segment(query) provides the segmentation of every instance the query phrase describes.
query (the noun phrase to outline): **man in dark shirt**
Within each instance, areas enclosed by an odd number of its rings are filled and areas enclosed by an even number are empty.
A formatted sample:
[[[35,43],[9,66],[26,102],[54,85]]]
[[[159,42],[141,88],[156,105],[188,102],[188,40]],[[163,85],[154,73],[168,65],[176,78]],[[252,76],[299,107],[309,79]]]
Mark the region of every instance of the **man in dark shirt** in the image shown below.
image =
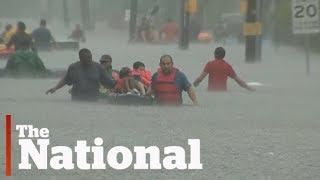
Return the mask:
[[[25,24],[22,22],[18,22],[17,27],[17,32],[14,34],[6,45],[7,48],[14,46],[16,51],[21,51],[19,50],[26,51],[31,50],[35,52],[36,50],[34,46],[32,41],[32,37],[25,32],[26,28]]]
[[[46,20],[42,19],[40,22],[40,27],[36,29],[32,32],[32,37],[34,38],[35,44],[38,50],[50,50],[51,46],[51,42],[55,43],[55,41],[50,31],[46,26]]]
[[[71,96],[72,94],[72,100],[87,100],[92,101],[97,100],[98,96],[99,88],[100,83],[107,88],[112,88],[115,86],[116,82],[107,77],[105,71],[100,64],[92,61],[92,55],[89,49],[81,49],[79,52],[80,61],[72,64],[68,67],[67,73],[54,88],[49,89],[46,94],[52,93],[66,85],[72,85]]]

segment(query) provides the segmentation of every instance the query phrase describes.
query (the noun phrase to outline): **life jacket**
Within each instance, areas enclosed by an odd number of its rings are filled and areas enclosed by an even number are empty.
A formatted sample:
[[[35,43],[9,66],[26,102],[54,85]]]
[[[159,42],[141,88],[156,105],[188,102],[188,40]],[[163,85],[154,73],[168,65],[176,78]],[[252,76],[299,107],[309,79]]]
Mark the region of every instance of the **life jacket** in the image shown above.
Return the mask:
[[[178,105],[182,103],[181,90],[176,86],[175,82],[177,71],[179,70],[174,68],[170,75],[164,75],[161,69],[159,71],[158,69],[158,74],[156,80],[154,89],[155,91],[155,97],[158,103],[161,104],[165,104]]]
[[[132,74],[134,76],[135,76],[139,77],[139,81],[146,87],[149,87],[151,84],[151,77],[152,79],[151,71],[146,70],[142,71],[141,70],[133,69]]]
[[[145,70],[146,71],[142,71],[140,75],[141,79],[141,81],[144,85],[145,87],[149,87],[151,84],[152,75],[151,71]]]
[[[138,69],[134,69],[133,67],[132,74],[134,76],[140,76],[140,71]]]
[[[130,77],[124,77],[126,78],[122,78],[118,79],[115,87],[116,92],[121,93],[125,93],[127,91],[126,88],[125,84],[125,80],[126,80]]]

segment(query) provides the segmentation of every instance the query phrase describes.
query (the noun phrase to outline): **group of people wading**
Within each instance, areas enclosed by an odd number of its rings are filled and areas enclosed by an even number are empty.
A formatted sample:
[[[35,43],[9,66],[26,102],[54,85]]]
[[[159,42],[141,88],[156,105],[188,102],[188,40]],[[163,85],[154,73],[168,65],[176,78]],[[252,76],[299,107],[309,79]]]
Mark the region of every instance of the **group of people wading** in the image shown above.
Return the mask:
[[[198,104],[196,94],[185,74],[174,66],[173,58],[169,55],[161,55],[159,64],[160,68],[151,76],[151,72],[147,70],[142,62],[138,62],[134,63],[133,68],[125,67],[118,72],[112,69],[112,58],[108,55],[103,55],[100,60],[100,64],[93,61],[91,51],[88,49],[81,49],[79,52],[79,57],[80,61],[74,63],[69,66],[66,74],[59,82],[56,86],[48,90],[45,94],[51,94],[66,85],[72,85],[71,94],[73,100],[98,100],[101,87],[102,85],[107,91],[117,93],[137,93],[143,96],[153,96],[158,104],[165,105],[180,105],[183,103],[182,96],[182,92],[186,91],[194,106]],[[224,60],[225,54],[224,48],[219,47],[215,49],[214,54],[215,58],[207,63],[203,71],[197,79],[193,83],[194,87],[197,87],[206,76],[209,75],[208,88],[209,91],[227,91],[227,79],[230,78],[234,79],[240,86],[250,91],[254,91],[255,89],[247,85],[247,83],[237,76],[231,65]]]
[[[39,76],[46,75],[49,71],[45,67],[41,59],[37,54],[38,51],[50,51],[53,47],[57,47],[57,43],[52,35],[50,30],[47,28],[47,24],[46,20],[42,19],[40,21],[39,27],[35,28],[32,32],[28,32],[25,23],[20,20],[14,28],[10,23],[6,26],[4,31],[1,35],[0,40],[2,53],[8,56],[8,60],[5,69],[6,75],[12,76]],[[80,25],[76,25],[76,28],[69,37],[71,40],[78,41],[85,42],[84,32],[80,29]]]

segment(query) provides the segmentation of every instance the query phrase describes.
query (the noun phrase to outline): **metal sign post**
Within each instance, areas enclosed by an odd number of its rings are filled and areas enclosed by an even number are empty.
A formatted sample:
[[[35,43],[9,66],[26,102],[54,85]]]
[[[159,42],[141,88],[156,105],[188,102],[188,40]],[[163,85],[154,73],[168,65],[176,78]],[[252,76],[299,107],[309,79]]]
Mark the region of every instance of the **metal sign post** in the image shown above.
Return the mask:
[[[304,42],[304,48],[306,56],[306,71],[307,75],[310,75],[310,38],[308,34],[306,37],[305,35]]]
[[[308,76],[310,73],[310,46],[309,48],[310,41],[310,34],[320,33],[319,12],[319,0],[292,0],[292,29],[294,34],[299,35],[304,35],[304,47],[306,55],[306,72]]]
[[[186,9],[185,8],[186,0],[180,0],[180,28],[181,30],[179,44],[179,48],[184,50],[188,48],[188,45],[186,39],[187,38],[186,33],[186,29],[189,27],[186,27],[186,11],[185,13]]]
[[[246,45],[245,52],[246,62],[251,63],[256,62],[261,60],[261,52],[262,44],[261,37],[262,33],[261,12],[261,0],[247,0],[247,8],[246,23],[245,23],[243,28],[243,32],[246,37]]]

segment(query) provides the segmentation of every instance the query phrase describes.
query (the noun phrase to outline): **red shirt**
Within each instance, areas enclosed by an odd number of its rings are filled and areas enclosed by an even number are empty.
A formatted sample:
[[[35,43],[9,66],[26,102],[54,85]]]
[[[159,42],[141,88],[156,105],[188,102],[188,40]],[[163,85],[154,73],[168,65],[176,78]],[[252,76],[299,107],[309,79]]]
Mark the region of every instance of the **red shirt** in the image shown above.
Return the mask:
[[[176,39],[179,32],[179,26],[174,22],[168,22],[163,28],[162,30],[165,34],[165,41],[174,41]]]
[[[211,91],[226,91],[227,89],[227,81],[228,77],[234,78],[237,76],[231,65],[229,64],[224,60],[217,60],[217,59],[207,63],[203,71],[209,74],[208,85],[208,90]]]

